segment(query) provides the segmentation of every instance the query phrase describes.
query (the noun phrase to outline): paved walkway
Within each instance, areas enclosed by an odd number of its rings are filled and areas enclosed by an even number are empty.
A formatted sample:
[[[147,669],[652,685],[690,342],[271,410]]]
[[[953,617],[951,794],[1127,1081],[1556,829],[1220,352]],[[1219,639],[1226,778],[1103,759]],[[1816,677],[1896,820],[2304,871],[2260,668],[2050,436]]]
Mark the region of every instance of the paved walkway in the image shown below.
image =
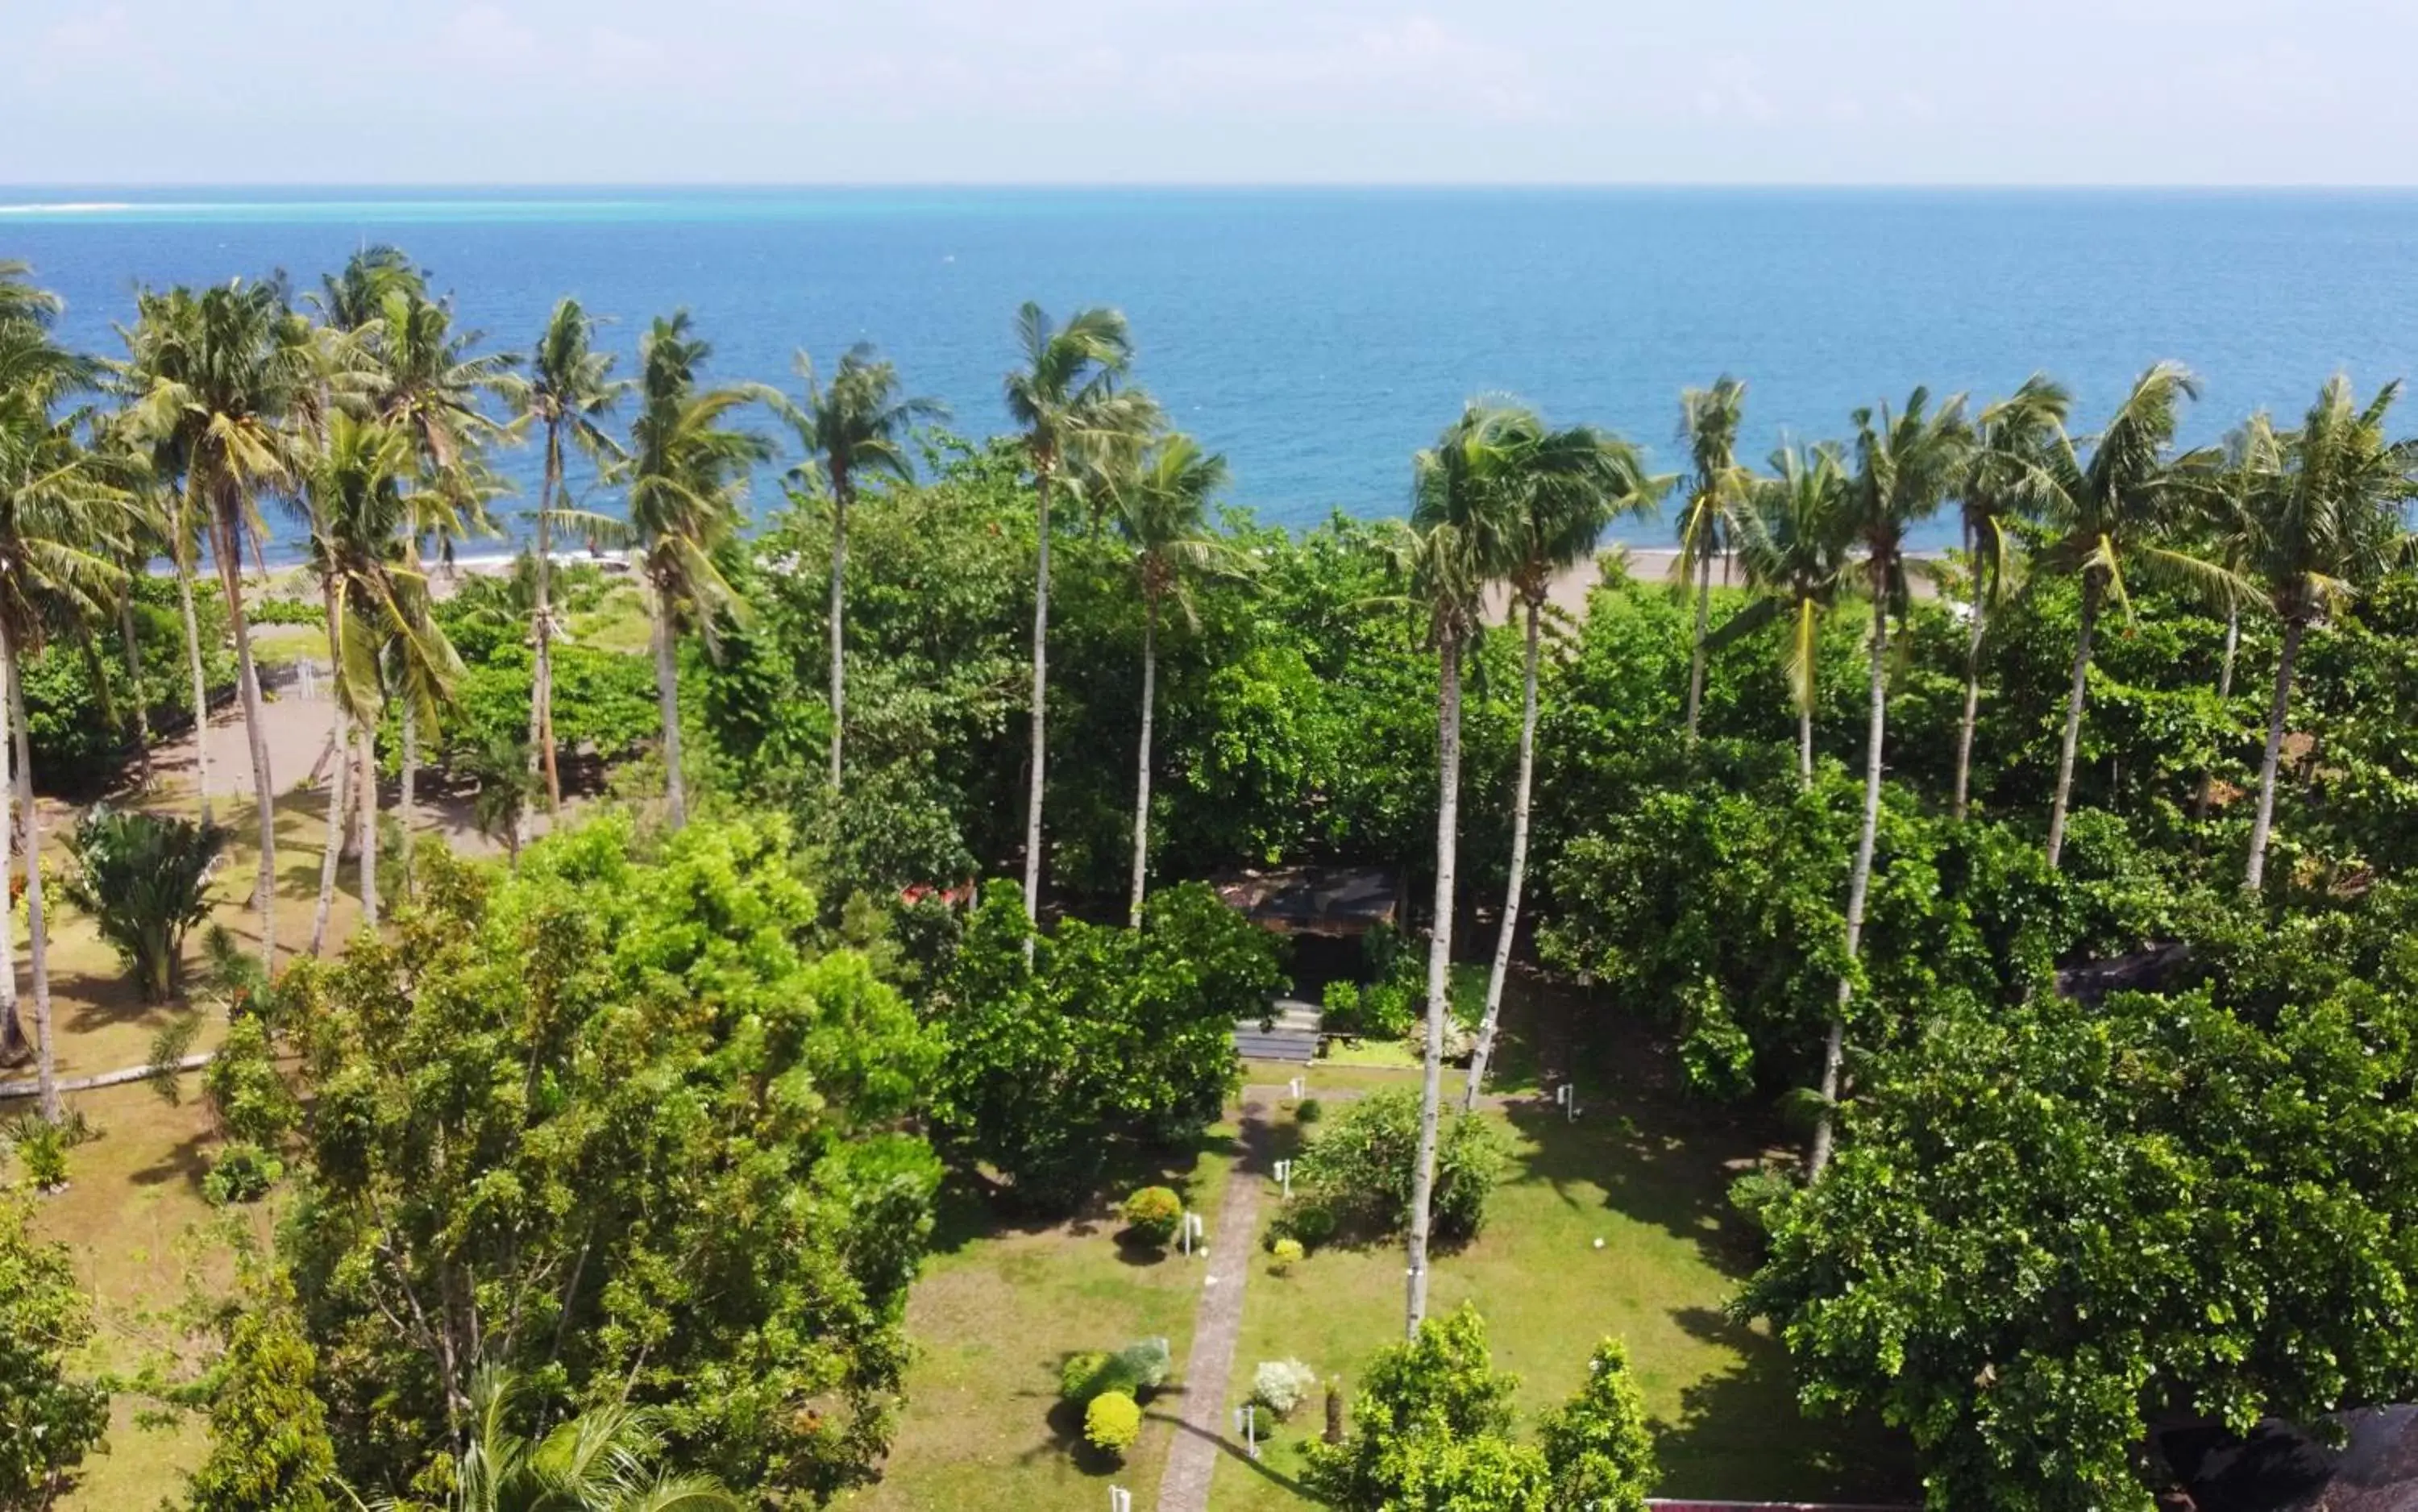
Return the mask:
[[[1191,1349],[1183,1376],[1185,1386],[1176,1431],[1165,1466],[1157,1504],[1158,1512],[1206,1512],[1211,1478],[1220,1457],[1247,1458],[1247,1447],[1232,1434],[1225,1402],[1242,1322],[1246,1290],[1258,1244],[1257,1212],[1273,1173],[1268,1112],[1270,1106],[1291,1095],[1287,1087],[1262,1085],[1243,1089],[1240,1123],[1242,1153],[1229,1180],[1211,1234],[1207,1265]],[[1499,1111],[1521,1106],[1546,1106],[1531,1095],[1484,1094],[1479,1106]],[[1324,1102],[1348,1102],[1366,1094],[1362,1088],[1319,1092]],[[1458,1107],[1457,1090],[1446,1082],[1446,1107]]]
[[[1221,1206],[1211,1229],[1208,1260],[1189,1358],[1186,1364],[1179,1426],[1166,1461],[1157,1504],[1159,1512],[1205,1512],[1213,1472],[1222,1453],[1243,1454],[1242,1445],[1229,1442],[1225,1397],[1242,1322],[1244,1296],[1257,1242],[1257,1211],[1270,1175],[1268,1106],[1285,1092],[1275,1087],[1250,1087],[1244,1090],[1240,1123],[1242,1153],[1227,1182]]]

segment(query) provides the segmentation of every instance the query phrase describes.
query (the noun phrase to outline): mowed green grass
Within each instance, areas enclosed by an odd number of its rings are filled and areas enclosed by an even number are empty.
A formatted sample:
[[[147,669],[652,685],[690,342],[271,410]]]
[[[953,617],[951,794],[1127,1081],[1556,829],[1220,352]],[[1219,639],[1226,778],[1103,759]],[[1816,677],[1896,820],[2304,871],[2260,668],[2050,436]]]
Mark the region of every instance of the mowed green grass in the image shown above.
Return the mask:
[[[1590,1105],[1574,1124],[1548,1105],[1494,1116],[1514,1153],[1510,1173],[1492,1199],[1485,1230],[1472,1245],[1436,1260],[1431,1311],[1474,1303],[1486,1318],[1495,1364],[1521,1376],[1519,1405],[1524,1424],[1578,1388],[1594,1341],[1608,1335],[1625,1340],[1658,1432],[1662,1494],[1725,1499],[1830,1500],[1902,1496],[1913,1478],[1904,1443],[1869,1427],[1807,1421],[1798,1414],[1784,1352],[1762,1329],[1731,1322],[1722,1306],[1752,1261],[1752,1240],[1724,1202],[1728,1180],[1760,1157],[1759,1140],[1710,1114],[1662,1103],[1624,1114],[1616,1102]],[[1400,1337],[1405,1297],[1403,1254],[1393,1243],[1317,1252],[1280,1279],[1262,1260],[1251,1278],[1228,1407],[1241,1405],[1259,1362],[1295,1356],[1349,1389],[1372,1353]],[[1314,1398],[1275,1435],[1257,1465],[1238,1457],[1220,1459],[1210,1502],[1215,1512],[1301,1507],[1298,1445],[1323,1428],[1324,1398]],[[1293,1147],[1303,1130],[1286,1113],[1278,1125],[1279,1152]],[[1340,1099],[1324,1104],[1329,1121],[1343,1109]]]
[[[1154,1502],[1179,1402],[1204,1271],[1202,1261],[1121,1249],[1113,1236],[1124,1227],[1113,1207],[1134,1186],[1155,1181],[1174,1186],[1213,1222],[1239,1148],[1232,1123],[1213,1127],[1193,1148],[1152,1168],[1127,1169],[1077,1219],[1054,1224],[1020,1224],[1005,1218],[977,1194],[945,1192],[933,1251],[911,1297],[908,1325],[917,1350],[906,1382],[907,1402],[882,1482],[840,1500],[852,1512],[954,1512],[964,1507],[1044,1508],[1104,1506],[1110,1484],[1131,1489],[1139,1505]],[[1146,1407],[1144,1435],[1122,1465],[1106,1462],[1081,1444],[1079,1417],[1058,1406],[1059,1367],[1068,1353],[1113,1349],[1154,1335],[1169,1338],[1178,1377]]]

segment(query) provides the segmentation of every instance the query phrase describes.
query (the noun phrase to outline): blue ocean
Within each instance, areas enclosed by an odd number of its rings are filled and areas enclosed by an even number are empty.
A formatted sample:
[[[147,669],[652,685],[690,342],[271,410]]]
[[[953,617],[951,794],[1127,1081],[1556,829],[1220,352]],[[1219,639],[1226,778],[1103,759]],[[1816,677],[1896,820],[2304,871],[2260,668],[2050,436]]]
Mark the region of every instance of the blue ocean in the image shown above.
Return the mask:
[[[685,305],[715,344],[719,377],[788,382],[792,353],[873,340],[970,435],[1004,429],[999,377],[1012,360],[1011,314],[1028,298],[1057,313],[1097,302],[1125,310],[1138,338],[1137,377],[1232,466],[1234,500],[1288,525],[1402,510],[1411,454],[1477,393],[1522,395],[1557,420],[1615,427],[1674,468],[1678,392],[1729,372],[1749,381],[1748,451],[1844,433],[1854,406],[1901,399],[1916,383],[1986,399],[2043,370],[2074,388],[2084,431],[2150,360],[2179,358],[2205,379],[2185,439],[2213,439],[2255,407],[2294,416],[2336,370],[2365,387],[2409,373],[2418,331],[2418,193],[2394,192],[1817,191],[972,190],[126,191],[0,189],[0,258],[22,258],[68,300],[67,339],[113,355],[136,286],[286,272],[304,289],[366,242],[404,246],[496,346],[526,347],[562,295],[616,318],[608,339],[627,350],[650,316]],[[1634,540],[1661,540],[1662,526],[1625,526]],[[525,451],[505,467],[526,481],[535,466]]]

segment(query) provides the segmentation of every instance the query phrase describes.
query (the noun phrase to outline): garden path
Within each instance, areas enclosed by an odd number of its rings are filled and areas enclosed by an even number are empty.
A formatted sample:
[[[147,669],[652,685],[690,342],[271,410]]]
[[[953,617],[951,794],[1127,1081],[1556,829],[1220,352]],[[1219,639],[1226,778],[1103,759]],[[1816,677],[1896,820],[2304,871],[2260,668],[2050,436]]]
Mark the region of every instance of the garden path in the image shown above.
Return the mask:
[[[1240,1123],[1242,1154],[1226,1185],[1220,1210],[1212,1221],[1207,1265],[1185,1380],[1176,1436],[1166,1460],[1157,1504],[1159,1512],[1206,1512],[1211,1478],[1220,1453],[1244,1454],[1226,1430],[1224,1397],[1242,1323],[1244,1295],[1257,1237],[1256,1213],[1270,1172],[1268,1107],[1284,1092],[1274,1086],[1245,1088]]]

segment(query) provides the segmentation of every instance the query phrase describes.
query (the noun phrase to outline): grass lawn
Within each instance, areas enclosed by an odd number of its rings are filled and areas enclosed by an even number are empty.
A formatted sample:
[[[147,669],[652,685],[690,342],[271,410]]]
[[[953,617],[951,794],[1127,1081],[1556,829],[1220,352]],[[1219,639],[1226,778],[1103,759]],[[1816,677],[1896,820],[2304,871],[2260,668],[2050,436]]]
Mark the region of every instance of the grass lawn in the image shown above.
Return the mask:
[[[1473,1301],[1486,1317],[1496,1365],[1520,1374],[1523,1419],[1562,1400],[1579,1385],[1592,1344],[1606,1334],[1626,1340],[1658,1432],[1663,1494],[1722,1499],[1889,1499],[1907,1492],[1914,1474],[1904,1443],[1870,1428],[1807,1421],[1798,1414],[1784,1352],[1764,1331],[1730,1322],[1722,1307],[1752,1260],[1752,1240],[1725,1204],[1726,1183],[1762,1155],[1762,1140],[1716,1110],[1689,1107],[1637,1082],[1586,1086],[1584,1113],[1575,1124],[1547,1107],[1497,1115],[1515,1154],[1478,1241],[1437,1260],[1430,1305],[1435,1314]],[[1259,1362],[1293,1356],[1348,1385],[1371,1353],[1400,1337],[1405,1292],[1401,1252],[1393,1243],[1318,1252],[1283,1279],[1254,1271],[1227,1405],[1240,1405]],[[1218,1512],[1309,1505],[1293,1489],[1298,1443],[1323,1425],[1323,1400],[1312,1399],[1278,1435],[1259,1464],[1221,1459],[1210,1501]],[[1365,1070],[1314,1074],[1311,1093],[1375,1083],[1416,1087],[1416,1077]],[[1277,1126],[1278,1153],[1296,1147],[1303,1129],[1282,1115]]]
[[[222,1240],[197,1232],[219,1218],[199,1193],[216,1141],[194,1075],[188,1075],[179,1106],[171,1107],[147,1085],[132,1084],[67,1094],[65,1102],[91,1123],[99,1138],[70,1152],[69,1189],[38,1201],[39,1231],[70,1246],[79,1275],[94,1297],[98,1335],[77,1367],[125,1379],[177,1352],[184,1343],[171,1311],[186,1299],[189,1282],[207,1291],[232,1283],[234,1257]],[[88,917],[53,896],[51,963],[59,1075],[65,1079],[145,1062],[154,1033],[188,1007],[143,1003]],[[137,1413],[155,1404],[136,1393],[115,1397],[106,1452],[89,1456],[64,1508],[150,1507],[180,1489],[182,1473],[197,1465],[207,1447],[206,1424],[191,1414],[166,1428],[138,1424]],[[278,929],[289,951],[307,945],[324,831],[324,799],[297,795],[279,802]],[[212,882],[213,916],[249,944],[258,938],[249,900],[257,863],[250,803],[221,802],[217,817],[235,837]],[[72,810],[44,803],[46,863],[54,878],[65,864],[59,847]],[[331,939],[341,940],[359,920],[352,868],[345,868],[331,919]],[[145,807],[191,815],[194,802],[189,791],[145,801]],[[272,1216],[266,1205],[240,1214],[265,1245]],[[197,1047],[214,1046],[223,1024],[213,1010]],[[31,1102],[0,1102],[0,1117],[31,1108]],[[6,1073],[7,1079],[32,1078],[29,1067]],[[189,966],[199,949],[196,937],[188,942]]]
[[[908,1325],[918,1350],[907,1381],[908,1401],[883,1482],[841,1500],[853,1512],[987,1507],[1076,1507],[1104,1504],[1110,1484],[1133,1489],[1139,1505],[1155,1500],[1202,1286],[1201,1262],[1121,1249],[1111,1237],[1122,1226],[1105,1197],[1073,1221],[1046,1225],[1004,1221],[979,1195],[954,1189],[944,1194],[933,1252],[911,1298]],[[1143,1437],[1121,1467],[1100,1462],[1081,1443],[1079,1419],[1056,1401],[1060,1365],[1068,1354],[1086,1349],[1112,1350],[1152,1335],[1169,1338],[1179,1378],[1147,1408]],[[1214,1214],[1239,1148],[1232,1123],[1208,1130],[1196,1147],[1155,1168],[1128,1170],[1109,1185],[1115,1198],[1152,1180],[1176,1186],[1194,1210]]]

